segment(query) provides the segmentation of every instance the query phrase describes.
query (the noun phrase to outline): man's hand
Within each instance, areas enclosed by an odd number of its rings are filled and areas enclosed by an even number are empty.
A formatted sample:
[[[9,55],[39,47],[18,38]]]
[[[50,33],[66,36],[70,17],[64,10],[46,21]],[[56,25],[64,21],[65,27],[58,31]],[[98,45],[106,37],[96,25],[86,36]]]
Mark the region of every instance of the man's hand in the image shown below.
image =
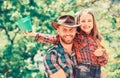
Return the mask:
[[[66,75],[64,71],[62,70],[64,69],[61,69],[55,73],[51,75],[50,74],[50,78],[66,78]]]

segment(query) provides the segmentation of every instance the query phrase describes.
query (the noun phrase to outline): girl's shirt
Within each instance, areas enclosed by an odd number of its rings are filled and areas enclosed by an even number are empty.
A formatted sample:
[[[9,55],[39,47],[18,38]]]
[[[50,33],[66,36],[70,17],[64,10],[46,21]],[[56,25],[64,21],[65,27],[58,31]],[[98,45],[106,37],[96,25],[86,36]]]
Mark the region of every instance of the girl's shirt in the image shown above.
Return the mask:
[[[77,34],[74,40],[74,44],[75,50],[76,54],[75,52],[77,58],[77,62],[80,63],[86,64],[99,65],[103,66],[103,65],[107,64],[108,59],[107,56],[106,52],[104,52],[102,56],[95,56],[94,53],[97,48],[98,48],[96,43],[92,36],[91,35],[87,35],[83,32],[79,32],[81,33]]]
[[[59,41],[59,36],[58,35],[56,36],[52,36],[44,34],[45,35],[36,34],[35,39],[35,41],[44,43],[49,44],[57,44]]]
[[[103,53],[103,55],[98,57],[99,56],[96,56],[93,54],[97,48],[97,45],[91,35],[86,35],[86,34],[82,32],[83,33],[77,33],[74,40],[74,44],[75,52],[78,64],[79,63],[89,64],[96,65],[100,65],[101,66],[106,65],[108,60],[106,52]],[[35,39],[37,42],[41,42],[49,44],[57,44],[59,41],[59,36],[57,35],[58,36],[53,36],[53,37],[49,35],[45,35],[43,36],[42,34],[42,36],[38,34],[37,34],[35,38]]]

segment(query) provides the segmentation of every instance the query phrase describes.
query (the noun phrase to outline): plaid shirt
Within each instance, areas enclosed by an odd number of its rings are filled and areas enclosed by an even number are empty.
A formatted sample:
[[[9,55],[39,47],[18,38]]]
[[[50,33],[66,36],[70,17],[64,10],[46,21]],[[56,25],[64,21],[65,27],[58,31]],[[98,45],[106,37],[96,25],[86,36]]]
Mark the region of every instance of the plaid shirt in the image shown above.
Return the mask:
[[[57,44],[59,41],[59,36],[58,35],[56,36],[52,36],[52,37],[49,35],[44,34],[44,35],[37,34],[35,37],[35,41],[40,42],[42,42],[48,44]]]
[[[97,45],[93,39],[92,36],[89,35],[89,36],[84,33],[78,33],[80,34],[77,33],[76,37],[75,35],[74,43],[75,51],[77,59],[77,62],[80,63],[90,64],[103,66],[103,65],[107,64],[108,59],[107,56],[106,52],[104,52],[104,54],[102,56],[98,57],[93,54],[93,51],[94,53],[97,48]],[[55,43],[59,42],[59,36],[54,37],[46,36],[47,35],[42,36],[38,34],[37,36],[36,34],[35,40],[41,42],[52,44],[57,44]]]
[[[56,73],[58,70],[63,69],[66,74],[67,78],[74,78],[73,73],[73,66],[76,65],[76,60],[75,53],[74,53],[71,55],[70,55],[65,51],[60,43],[57,45],[56,45],[48,51],[44,59],[45,60],[44,64],[45,66],[45,70],[48,76],[48,77],[52,74]]]
[[[97,65],[103,66],[103,65],[107,64],[108,59],[107,56],[106,52],[104,52],[102,56],[98,56],[100,57],[94,55],[95,50],[97,49],[97,45],[92,36],[91,35],[87,35],[83,32],[79,32],[81,33],[77,34],[74,40],[74,45],[77,59],[78,63],[88,64]]]

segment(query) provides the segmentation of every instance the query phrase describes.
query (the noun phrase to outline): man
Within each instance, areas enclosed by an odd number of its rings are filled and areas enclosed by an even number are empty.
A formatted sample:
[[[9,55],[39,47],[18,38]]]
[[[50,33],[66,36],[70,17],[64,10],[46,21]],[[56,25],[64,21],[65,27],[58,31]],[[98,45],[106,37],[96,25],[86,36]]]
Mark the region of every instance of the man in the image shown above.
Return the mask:
[[[72,51],[73,41],[74,37],[76,33],[76,27],[80,26],[79,25],[75,25],[74,21],[74,17],[73,17],[69,15],[64,15],[66,16],[61,16],[59,19],[58,23],[52,23],[53,27],[58,31],[58,34],[60,38],[60,43],[52,48],[53,49],[50,49],[46,55],[45,60],[44,58],[45,62],[45,66],[47,75],[51,78],[73,78],[73,71],[73,66],[76,67],[73,65],[76,65],[76,62],[73,50]],[[38,38],[35,33],[30,34],[32,33],[29,34],[27,35],[36,36],[36,40],[37,39],[41,42],[40,40],[42,40],[42,42],[44,42],[48,43],[52,42],[52,39],[54,42],[53,38],[49,40],[46,36],[44,38],[44,34],[39,33],[38,36]],[[88,68],[84,67],[86,66],[81,66],[79,67],[83,70],[80,71],[86,71],[84,72],[88,71]],[[80,73],[78,73],[79,69],[75,69],[77,70],[75,71],[74,71],[75,72],[76,72],[75,76],[77,74],[80,75]],[[84,75],[86,76],[83,78],[89,77],[91,77],[84,74],[81,75]],[[78,78],[79,78],[79,77],[75,77]]]
[[[44,59],[45,70],[48,77],[51,78],[74,78],[73,70],[73,66],[76,65],[76,60],[74,51],[72,47],[73,47],[73,40],[76,34],[76,30],[79,25],[75,25],[75,21],[73,16],[69,15],[63,15],[65,16],[61,16],[58,21],[58,23],[54,22],[52,24],[53,26],[57,31],[60,38],[60,42],[56,45],[53,46],[47,53]]]

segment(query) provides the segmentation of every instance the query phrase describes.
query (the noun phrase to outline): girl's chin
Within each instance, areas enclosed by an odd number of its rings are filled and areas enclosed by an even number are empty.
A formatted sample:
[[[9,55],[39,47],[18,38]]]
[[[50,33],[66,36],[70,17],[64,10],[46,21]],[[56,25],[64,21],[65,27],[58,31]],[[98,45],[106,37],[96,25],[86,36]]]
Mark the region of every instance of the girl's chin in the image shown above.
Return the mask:
[[[83,31],[87,34],[90,34],[90,31]]]

